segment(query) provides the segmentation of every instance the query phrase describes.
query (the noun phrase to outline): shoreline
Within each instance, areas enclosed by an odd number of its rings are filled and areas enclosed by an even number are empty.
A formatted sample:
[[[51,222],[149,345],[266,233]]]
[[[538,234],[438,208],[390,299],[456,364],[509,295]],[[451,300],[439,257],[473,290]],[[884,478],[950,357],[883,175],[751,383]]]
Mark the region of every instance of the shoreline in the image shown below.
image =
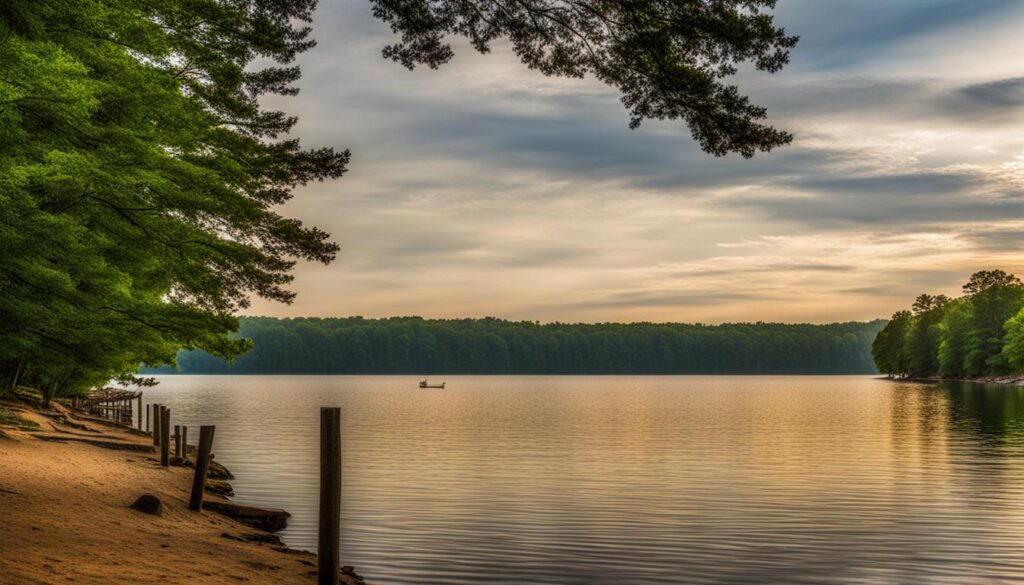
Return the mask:
[[[148,434],[73,411],[55,403],[48,411],[9,398],[0,402],[0,522],[5,534],[0,550],[0,575],[14,584],[41,585],[70,581],[98,585],[133,585],[141,583],[172,583],[296,585],[315,582],[316,554],[286,547],[277,536],[210,510],[197,513],[187,510],[194,469],[184,466],[161,467]],[[162,504],[161,515],[151,515],[130,507],[142,495],[156,496]],[[338,583],[358,585],[363,581],[347,566]],[[204,500],[234,506],[228,499],[207,491]]]
[[[896,381],[927,382],[958,382],[982,384],[993,384],[1020,387],[1024,387],[1024,374],[1014,374],[1016,375],[994,376],[983,376],[971,378],[950,378],[937,376],[921,377],[893,378],[882,378]]]

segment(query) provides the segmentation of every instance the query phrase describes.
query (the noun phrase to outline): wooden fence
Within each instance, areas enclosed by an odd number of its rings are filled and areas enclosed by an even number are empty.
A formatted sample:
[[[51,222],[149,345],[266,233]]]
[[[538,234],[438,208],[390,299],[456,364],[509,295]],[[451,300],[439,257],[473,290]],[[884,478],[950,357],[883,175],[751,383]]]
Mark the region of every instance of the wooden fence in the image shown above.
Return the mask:
[[[187,442],[188,426],[180,425],[171,426],[171,410],[164,405],[148,404],[143,412],[142,392],[109,388],[104,388],[72,399],[72,406],[92,415],[109,419],[113,422],[151,434],[153,443],[159,455],[160,465],[166,467],[171,464],[171,447],[172,441],[174,457],[189,463],[190,448]],[[340,573],[340,527],[342,462],[341,453],[341,410],[336,407],[322,407],[320,419],[320,505],[318,529],[318,585],[337,585]],[[195,472],[189,502],[189,510],[201,512],[210,462],[215,426],[200,426],[199,442],[195,449]],[[169,434],[172,427],[175,434]]]

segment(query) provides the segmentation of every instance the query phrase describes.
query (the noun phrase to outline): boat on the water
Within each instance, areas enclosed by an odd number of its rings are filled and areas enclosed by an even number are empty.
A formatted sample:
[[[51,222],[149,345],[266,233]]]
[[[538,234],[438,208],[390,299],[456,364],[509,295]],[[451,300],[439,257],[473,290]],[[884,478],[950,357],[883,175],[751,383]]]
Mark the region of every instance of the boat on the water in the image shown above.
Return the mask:
[[[419,382],[419,388],[434,388],[445,389],[445,382],[438,384],[430,384],[425,378]]]

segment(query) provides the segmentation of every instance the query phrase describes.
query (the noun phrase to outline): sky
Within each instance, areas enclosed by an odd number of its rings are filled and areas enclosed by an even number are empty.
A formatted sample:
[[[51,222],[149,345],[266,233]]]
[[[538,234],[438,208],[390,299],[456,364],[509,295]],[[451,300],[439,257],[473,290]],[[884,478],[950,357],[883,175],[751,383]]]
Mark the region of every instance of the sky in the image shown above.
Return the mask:
[[[291,306],[256,300],[247,314],[279,316],[350,316],[495,317],[546,322],[671,321],[714,323],[747,321],[828,322],[885,318],[923,292],[956,296],[972,271],[992,268],[1024,274],[1024,17],[1024,3],[1012,0],[778,0],[775,22],[802,39],[779,74],[744,71],[732,80],[755,102],[768,107],[770,123],[796,134],[793,144],[749,160],[703,154],[682,122],[646,122],[633,131],[617,90],[593,80],[548,78],[525,68],[503,43],[484,56],[455,39],[456,57],[439,70],[407,69],[380,56],[394,37],[387,25],[375,20],[366,0],[322,0],[312,23],[318,46],[301,57],[301,94],[266,102],[300,117],[294,132],[306,146],[351,148],[350,171],[341,180],[302,187],[281,212],[327,230],[342,249],[331,266],[299,264],[293,288],[299,295]]]

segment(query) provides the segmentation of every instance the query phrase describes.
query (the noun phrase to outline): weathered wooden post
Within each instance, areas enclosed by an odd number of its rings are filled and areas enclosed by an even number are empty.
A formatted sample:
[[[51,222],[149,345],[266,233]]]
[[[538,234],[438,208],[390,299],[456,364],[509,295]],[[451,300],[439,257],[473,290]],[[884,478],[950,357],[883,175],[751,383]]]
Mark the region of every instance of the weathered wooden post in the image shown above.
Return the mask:
[[[159,444],[163,444],[166,440],[165,428],[163,424],[163,419],[166,414],[167,410],[166,406],[162,404],[157,406],[157,412],[159,433],[158,438]]]
[[[170,410],[161,405],[161,413],[160,417],[161,427],[161,466],[165,467],[169,467],[169,460],[170,442],[169,438],[170,426]]]
[[[175,457],[181,458],[182,454],[181,435],[181,430],[180,425],[175,425],[174,427]]]
[[[182,457],[187,460],[188,458],[188,449],[187,434],[188,426],[182,426]]]
[[[150,432],[150,415],[151,405],[146,404],[146,426],[145,428],[146,432]]]
[[[138,407],[138,430],[142,430],[143,420],[142,422],[143,412],[142,395],[141,391],[137,399]]]
[[[318,545],[318,585],[336,585],[339,579],[340,567],[340,524],[341,502],[341,410],[337,407],[321,407],[319,532]]]
[[[195,468],[195,473],[189,505],[189,509],[193,511],[201,511],[206,479],[209,467],[211,456],[210,457],[215,428],[214,426],[201,426]]]
[[[160,443],[160,432],[161,428],[160,421],[160,404],[152,404],[153,426],[153,444],[158,447]]]

